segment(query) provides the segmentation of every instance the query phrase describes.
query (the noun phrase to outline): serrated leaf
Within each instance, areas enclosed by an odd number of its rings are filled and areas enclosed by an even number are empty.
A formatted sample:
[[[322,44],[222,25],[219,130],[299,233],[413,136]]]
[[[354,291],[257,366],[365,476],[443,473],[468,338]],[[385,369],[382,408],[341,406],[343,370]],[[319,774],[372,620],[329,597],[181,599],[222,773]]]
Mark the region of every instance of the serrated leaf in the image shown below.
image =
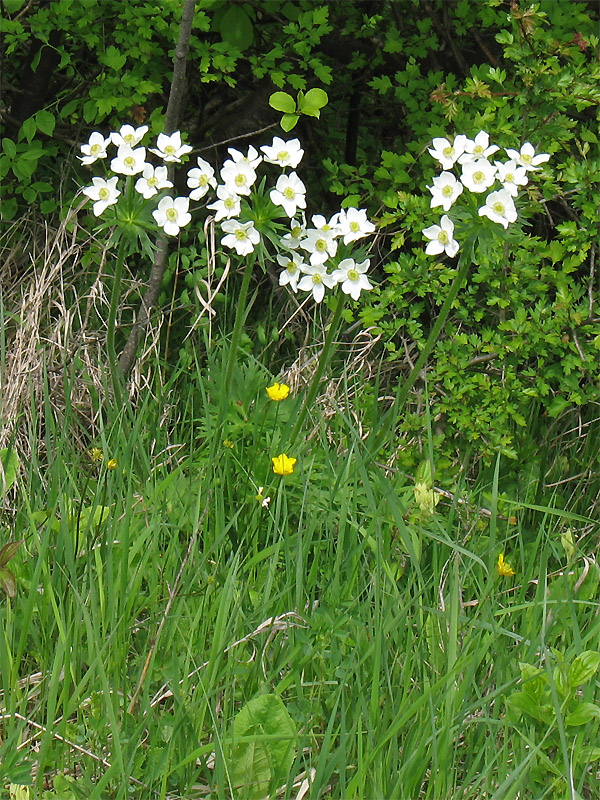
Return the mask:
[[[14,450],[6,448],[0,449],[0,460],[1,464],[0,475],[0,497],[4,495],[12,486],[16,478],[19,464],[18,457]]]
[[[23,539],[18,541],[12,541],[5,544],[0,550],[0,568],[5,567],[18,551],[19,547],[23,544]]]
[[[292,96],[285,92],[274,92],[269,99],[269,105],[276,110],[289,115],[294,114],[296,110],[296,102]]]
[[[582,653],[576,658],[570,666],[568,672],[568,683],[571,688],[575,688],[589,680],[593,676],[600,666],[600,652],[590,650]]]
[[[240,6],[234,5],[230,5],[220,20],[219,30],[224,41],[243,51],[251,45],[254,39],[254,32],[252,23],[246,11]]]
[[[600,707],[593,703],[589,703],[581,702],[576,709],[565,717],[565,724],[573,726],[584,725],[591,721],[594,718],[600,719]]]
[[[295,114],[287,114],[282,117],[280,122],[280,126],[284,131],[288,132],[294,128],[298,121],[299,116]]]

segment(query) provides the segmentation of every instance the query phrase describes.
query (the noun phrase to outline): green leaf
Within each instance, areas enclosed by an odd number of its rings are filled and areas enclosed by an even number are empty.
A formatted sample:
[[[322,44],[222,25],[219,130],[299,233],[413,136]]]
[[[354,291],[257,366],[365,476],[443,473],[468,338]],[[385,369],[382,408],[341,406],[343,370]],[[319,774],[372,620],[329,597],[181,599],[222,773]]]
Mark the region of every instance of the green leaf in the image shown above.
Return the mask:
[[[126,54],[120,52],[115,46],[109,46],[104,53],[100,56],[99,60],[108,67],[113,69],[116,71],[120,71],[123,67],[126,61]]]
[[[9,158],[14,159],[17,150],[17,146],[13,140],[6,138],[2,138],[2,147],[3,151]]]
[[[5,567],[8,563],[14,556],[23,542],[23,539],[18,541],[12,541],[5,544],[0,550],[0,568]]]
[[[576,709],[565,717],[565,724],[574,726],[586,724],[595,718],[600,719],[600,707],[593,703],[581,702]]]
[[[19,464],[18,457],[15,450],[5,448],[0,450],[0,460],[2,469],[0,471],[0,497],[4,495],[12,486],[16,478]]]
[[[53,114],[45,110],[41,110],[35,114],[35,119],[36,123],[39,130],[49,136],[51,136],[55,128],[56,120]]]
[[[596,651],[583,651],[573,662],[570,666],[568,672],[568,683],[571,688],[575,688],[589,680],[593,676],[600,666],[600,652]]]
[[[7,596],[11,598],[15,597],[17,588],[15,579],[13,574],[9,570],[2,568],[0,571],[0,588],[5,592]]]
[[[576,755],[576,759],[577,763],[589,763],[600,759],[600,747],[588,746],[584,746]]]
[[[514,692],[506,701],[508,707],[513,709],[519,712],[527,714],[535,719],[548,723],[553,719],[554,713],[552,708],[548,705],[544,706],[539,703],[530,696],[524,692]]]
[[[242,51],[246,50],[252,43],[254,39],[254,32],[252,23],[244,9],[240,6],[234,5],[230,5],[221,18],[219,28],[223,40]]]
[[[24,138],[30,143],[33,138],[37,130],[37,126],[36,124],[35,117],[32,116],[25,120],[18,132],[18,139],[21,140]]]
[[[312,88],[304,95],[299,92],[298,99],[298,109],[301,113],[318,118],[320,115],[320,109],[326,105],[328,101],[328,96],[326,92],[319,88]]]
[[[269,105],[276,110],[286,114],[293,114],[296,110],[296,102],[292,96],[285,92],[274,92],[269,99]]]
[[[293,129],[298,122],[299,116],[295,114],[285,114],[280,121],[280,125],[283,130],[287,132]]]
[[[295,757],[297,738],[296,727],[280,697],[273,694],[266,694],[253,699],[240,710],[233,723],[233,744],[230,763],[232,784],[238,790],[245,790],[235,796],[255,800],[263,800],[269,791],[287,778]]]

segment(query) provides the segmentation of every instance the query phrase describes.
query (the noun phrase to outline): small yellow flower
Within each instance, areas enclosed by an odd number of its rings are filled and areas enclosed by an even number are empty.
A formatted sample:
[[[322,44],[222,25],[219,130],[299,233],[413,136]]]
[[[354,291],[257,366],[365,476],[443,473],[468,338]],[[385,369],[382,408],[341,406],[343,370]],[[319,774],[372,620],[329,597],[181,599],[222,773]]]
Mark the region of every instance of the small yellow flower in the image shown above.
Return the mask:
[[[510,577],[516,574],[509,563],[504,559],[504,554],[500,553],[498,557],[497,566],[497,570],[500,576]]]
[[[266,389],[269,398],[277,402],[286,399],[289,395],[290,391],[290,387],[285,384],[274,383],[274,384]]]
[[[117,460],[113,458],[107,461],[107,469],[111,470],[115,470],[117,468],[118,464]]]
[[[97,447],[92,447],[88,452],[90,459],[95,462],[99,462],[103,460],[103,453],[101,449]]]
[[[278,456],[272,458],[273,466],[273,473],[280,475],[288,475],[292,474],[294,470],[294,466],[297,462],[297,458],[289,457],[285,454],[281,454]]]
[[[228,439],[225,439],[223,442],[224,447],[228,448],[229,449],[233,449],[234,445],[234,442]]]

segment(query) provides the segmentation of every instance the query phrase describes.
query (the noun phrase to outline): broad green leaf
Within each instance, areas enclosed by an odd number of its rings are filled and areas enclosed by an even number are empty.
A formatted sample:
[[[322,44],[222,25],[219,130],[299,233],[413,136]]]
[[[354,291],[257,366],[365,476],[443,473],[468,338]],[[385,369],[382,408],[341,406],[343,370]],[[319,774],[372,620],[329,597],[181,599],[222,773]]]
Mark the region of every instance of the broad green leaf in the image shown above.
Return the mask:
[[[576,709],[565,717],[565,724],[573,726],[584,725],[586,724],[595,718],[600,720],[600,707],[593,703],[581,702]]]
[[[320,117],[320,109],[324,107],[328,101],[328,97],[326,92],[319,88],[312,88],[304,95],[299,92],[298,99],[298,109],[300,112],[309,116]]]
[[[0,450],[0,460],[1,464],[0,477],[0,497],[4,495],[12,486],[16,479],[19,464],[18,457],[14,450],[5,448]]]
[[[18,132],[18,139],[21,140],[24,138],[30,143],[33,138],[37,130],[37,126],[36,124],[35,117],[32,116],[25,120]]]
[[[35,118],[38,129],[49,136],[51,136],[55,128],[56,120],[53,114],[45,110],[41,110],[36,113]]]
[[[570,666],[568,672],[568,683],[571,688],[575,688],[589,680],[593,676],[600,666],[600,652],[590,650],[582,653],[576,658]]]
[[[552,707],[548,705],[543,705],[537,702],[531,697],[523,692],[515,692],[506,700],[507,706],[517,711],[528,714],[530,716],[543,722],[550,723],[554,717],[554,711]]]
[[[0,550],[0,568],[5,567],[8,563],[14,556],[23,542],[23,539],[18,541],[12,541],[5,544]]]
[[[269,105],[276,110],[286,114],[294,114],[296,110],[296,102],[292,96],[285,92],[274,92],[269,99]]]
[[[584,746],[576,755],[576,759],[577,763],[589,763],[600,759],[600,747],[590,746]]]
[[[280,125],[283,130],[287,132],[293,129],[298,122],[299,116],[295,114],[285,114],[280,121]]]
[[[252,23],[248,15],[242,7],[237,5],[231,5],[223,15],[220,22],[219,29],[223,40],[242,51],[246,50],[252,43],[254,39],[254,32]]]
[[[6,138],[2,138],[2,148],[4,152],[9,158],[14,159],[17,149],[15,142],[13,140]]]
[[[232,784],[238,791],[235,796],[247,800],[263,800],[267,795],[270,787],[273,788],[287,778],[295,757],[297,738],[296,727],[280,697],[273,694],[266,694],[253,699],[240,710],[233,722],[233,745],[230,764]]]

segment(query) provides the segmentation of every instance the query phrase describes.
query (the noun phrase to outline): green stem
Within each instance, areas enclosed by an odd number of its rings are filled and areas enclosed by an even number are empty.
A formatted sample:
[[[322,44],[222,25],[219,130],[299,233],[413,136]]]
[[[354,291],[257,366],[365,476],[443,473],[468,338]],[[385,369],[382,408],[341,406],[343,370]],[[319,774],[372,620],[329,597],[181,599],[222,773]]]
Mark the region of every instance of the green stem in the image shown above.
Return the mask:
[[[113,387],[115,401],[118,407],[122,406],[122,382],[123,374],[120,366],[115,347],[115,338],[116,320],[121,292],[121,285],[125,255],[125,245],[124,238],[121,238],[118,251],[114,274],[107,327],[107,348]]]
[[[303,402],[294,427],[288,439],[288,445],[293,445],[303,424],[309,409],[312,407],[321,383],[322,378],[331,356],[334,339],[338,330],[340,320],[345,301],[344,294],[340,291],[337,297],[337,304],[334,310],[326,336],[322,351],[319,359],[317,369],[314,375],[308,393]]]

